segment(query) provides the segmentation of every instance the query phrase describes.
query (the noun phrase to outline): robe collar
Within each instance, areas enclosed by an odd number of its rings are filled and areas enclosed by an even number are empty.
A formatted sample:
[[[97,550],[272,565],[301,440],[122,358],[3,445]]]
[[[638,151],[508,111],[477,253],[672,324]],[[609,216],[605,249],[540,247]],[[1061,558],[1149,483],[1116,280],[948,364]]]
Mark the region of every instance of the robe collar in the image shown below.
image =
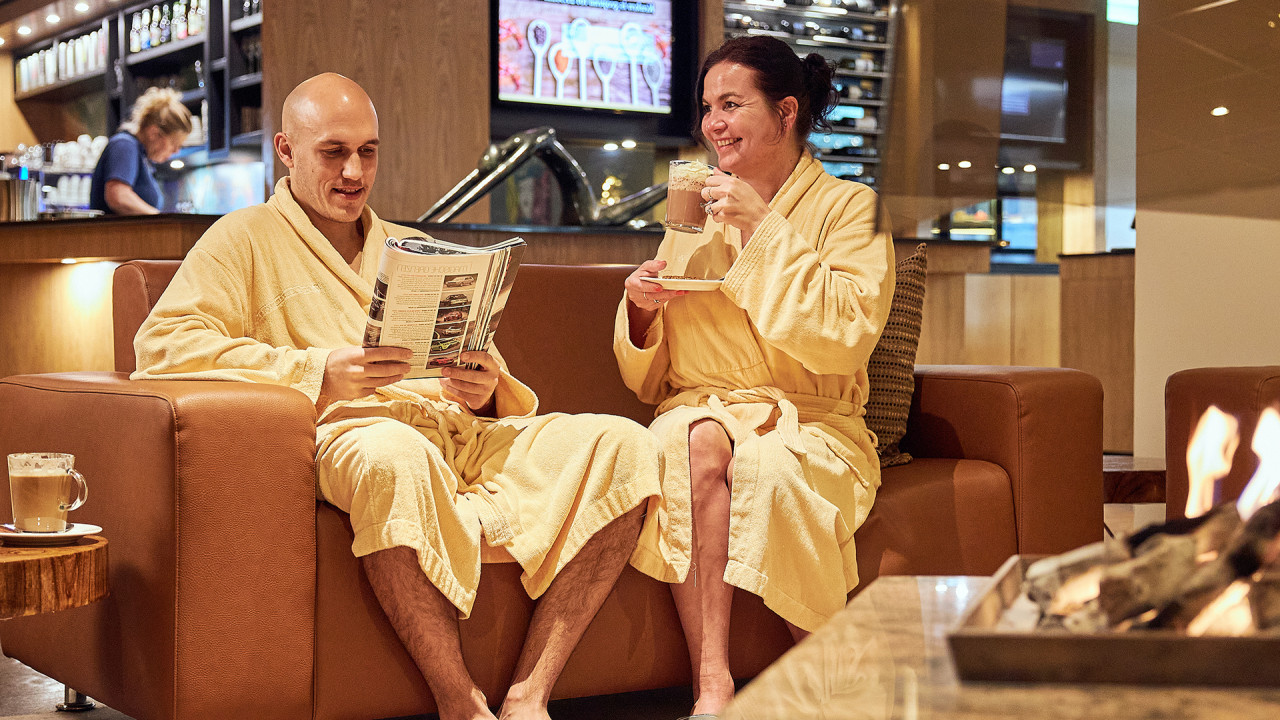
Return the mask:
[[[805,195],[825,173],[821,164],[807,151],[802,151],[796,166],[772,199],[768,204],[771,210],[778,212],[783,218],[788,218]],[[731,257],[735,259],[742,249],[740,229],[726,224],[722,225],[724,241],[731,247]]]
[[[290,178],[286,176],[278,181],[268,204],[280,213],[316,256],[340,280],[358,294],[365,298],[372,297],[373,283],[387,234],[382,222],[367,204],[363,208],[360,220],[365,234],[361,270],[359,274],[354,271],[332,244],[312,223],[291,192]]]

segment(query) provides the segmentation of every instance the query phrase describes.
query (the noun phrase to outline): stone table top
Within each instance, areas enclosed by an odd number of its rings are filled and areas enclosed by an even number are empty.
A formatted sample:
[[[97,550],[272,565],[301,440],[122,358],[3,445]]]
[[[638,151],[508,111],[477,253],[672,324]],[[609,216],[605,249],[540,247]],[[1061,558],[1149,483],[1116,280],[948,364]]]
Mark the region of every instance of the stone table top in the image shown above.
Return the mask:
[[[947,632],[959,622],[966,607],[990,586],[991,577],[881,577],[851,601],[838,615],[750,682],[720,716],[722,720],[789,720],[797,718],[888,720],[980,720],[1030,718],[1053,720],[1209,720],[1272,720],[1280,716],[1280,689],[1147,686],[1106,684],[984,683],[958,681],[946,641]]]

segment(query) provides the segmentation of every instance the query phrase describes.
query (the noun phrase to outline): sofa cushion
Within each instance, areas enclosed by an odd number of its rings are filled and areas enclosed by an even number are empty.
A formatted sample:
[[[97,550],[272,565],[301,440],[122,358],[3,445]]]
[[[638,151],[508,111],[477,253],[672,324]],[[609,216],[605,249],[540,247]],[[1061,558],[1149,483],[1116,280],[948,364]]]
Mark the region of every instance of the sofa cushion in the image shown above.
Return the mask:
[[[909,464],[886,469],[869,517],[855,533],[860,590],[881,575],[990,575],[1010,556],[1019,551],[1015,506],[1009,474],[1000,465],[982,460],[918,457]]]
[[[915,253],[896,262],[896,284],[890,311],[883,333],[871,355],[868,370],[870,388],[866,409],[866,424],[878,439],[878,451],[881,467],[890,467],[911,462],[911,456],[898,447],[906,431],[908,415],[914,389],[914,367],[921,329],[927,265],[926,244],[917,245]]]

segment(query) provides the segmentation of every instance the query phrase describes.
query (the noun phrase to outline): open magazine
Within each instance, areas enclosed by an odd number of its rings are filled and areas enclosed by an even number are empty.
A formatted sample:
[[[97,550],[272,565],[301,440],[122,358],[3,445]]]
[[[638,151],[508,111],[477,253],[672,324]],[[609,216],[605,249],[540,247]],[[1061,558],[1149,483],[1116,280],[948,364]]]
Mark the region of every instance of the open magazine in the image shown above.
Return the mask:
[[[520,236],[485,247],[471,247],[423,237],[387,238],[379,267],[363,343],[366,348],[384,345],[410,348],[414,352],[408,378],[441,377],[443,367],[458,365],[460,353],[467,351],[488,351],[527,244]]]

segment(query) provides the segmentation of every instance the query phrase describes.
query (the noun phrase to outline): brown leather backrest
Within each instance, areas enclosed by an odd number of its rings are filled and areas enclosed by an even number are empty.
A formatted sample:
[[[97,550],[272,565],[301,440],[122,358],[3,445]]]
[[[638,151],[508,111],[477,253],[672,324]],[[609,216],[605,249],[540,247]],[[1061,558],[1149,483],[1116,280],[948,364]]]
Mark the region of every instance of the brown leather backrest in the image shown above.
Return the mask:
[[[594,412],[624,416],[646,425],[653,420],[653,408],[638,401],[635,395],[623,384],[612,350],[614,316],[623,293],[623,282],[635,267],[627,265],[522,265],[501,319],[495,342],[514,376],[532,388],[539,396],[539,412]]]
[[[622,381],[611,350],[614,315],[623,290],[623,281],[635,268],[627,265],[566,266],[526,264],[519,268],[516,282],[500,321],[496,342],[514,375],[531,387],[539,396],[540,412],[597,412],[625,416],[646,425],[653,419],[653,407],[640,403]],[[176,272],[180,262],[135,260],[122,264],[115,271],[113,291],[115,370],[132,373],[136,365],[132,339]]]
[[[179,260],[134,260],[122,264],[115,270],[112,289],[115,370],[121,372],[132,372],[136,367],[133,341],[138,330],[175,274],[180,264]]]

